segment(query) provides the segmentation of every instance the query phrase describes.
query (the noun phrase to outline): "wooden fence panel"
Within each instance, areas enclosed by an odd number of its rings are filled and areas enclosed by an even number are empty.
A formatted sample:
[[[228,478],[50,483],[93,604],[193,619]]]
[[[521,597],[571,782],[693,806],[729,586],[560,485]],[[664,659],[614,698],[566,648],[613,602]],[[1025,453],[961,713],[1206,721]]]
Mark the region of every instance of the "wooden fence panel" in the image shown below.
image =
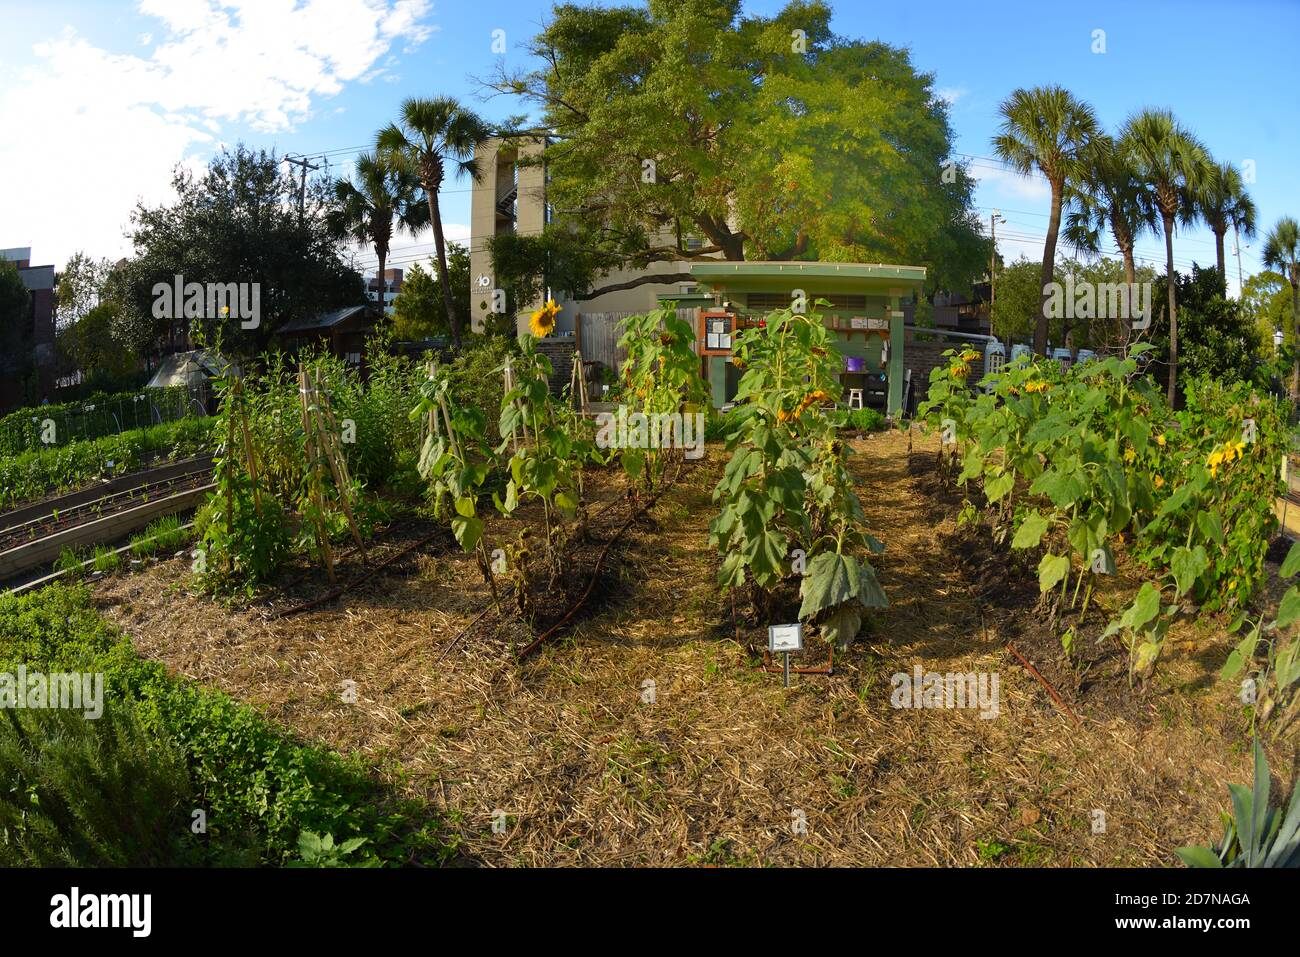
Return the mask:
[[[602,313],[583,313],[578,316],[579,345],[584,361],[598,361],[617,372],[626,358],[626,350],[618,347],[617,343],[622,335],[621,321],[627,317],[639,314],[631,312],[606,312]],[[697,308],[677,308],[677,316],[691,326],[692,330],[697,329]],[[693,336],[692,348],[698,352]]]

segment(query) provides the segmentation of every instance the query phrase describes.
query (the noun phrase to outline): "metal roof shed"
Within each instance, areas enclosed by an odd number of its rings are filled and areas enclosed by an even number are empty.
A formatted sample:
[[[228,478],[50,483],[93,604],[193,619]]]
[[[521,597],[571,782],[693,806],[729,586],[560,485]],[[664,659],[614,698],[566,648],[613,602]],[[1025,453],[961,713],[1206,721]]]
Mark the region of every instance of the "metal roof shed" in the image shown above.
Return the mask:
[[[926,267],[903,265],[823,262],[712,261],[693,263],[691,273],[701,286],[729,303],[737,314],[762,315],[789,306],[795,290],[802,290],[812,308],[816,299],[827,299],[832,305],[815,307],[836,339],[836,346],[846,359],[846,371],[841,377],[847,388],[861,373],[852,370],[854,366],[871,370],[887,382],[886,411],[892,415],[901,412],[903,401],[904,357],[903,301],[920,291],[926,279]],[[710,379],[718,401],[718,382],[725,374],[725,358],[710,356]]]

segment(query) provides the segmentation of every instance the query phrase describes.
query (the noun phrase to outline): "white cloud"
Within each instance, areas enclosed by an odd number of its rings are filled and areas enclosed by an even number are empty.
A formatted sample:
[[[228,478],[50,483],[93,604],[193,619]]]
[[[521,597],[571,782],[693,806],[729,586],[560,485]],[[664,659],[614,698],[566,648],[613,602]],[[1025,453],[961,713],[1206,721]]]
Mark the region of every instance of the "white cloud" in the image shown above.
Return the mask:
[[[1021,199],[1037,202],[1048,203],[1051,197],[1050,186],[1043,177],[1035,175],[1026,176],[1009,169],[993,166],[986,161],[971,163],[968,168],[969,173],[977,182],[979,187],[994,190],[997,197]]]
[[[937,89],[934,96],[951,106],[968,93],[968,89],[957,87],[946,87]]]
[[[0,79],[0,179],[10,185],[0,193],[0,245],[31,244],[36,260],[62,264],[75,249],[113,258],[130,251],[123,234],[135,201],[160,202],[170,193],[170,170],[198,147],[211,148],[228,125],[266,133],[289,130],[312,116],[317,100],[336,95],[369,72],[385,74],[394,43],[419,44],[436,29],[421,22],[429,11],[429,0],[139,0],[139,13],[159,20],[161,30],[138,36],[141,46],[155,45],[144,55],[119,54],[94,46],[70,27],[33,47],[35,62]]]

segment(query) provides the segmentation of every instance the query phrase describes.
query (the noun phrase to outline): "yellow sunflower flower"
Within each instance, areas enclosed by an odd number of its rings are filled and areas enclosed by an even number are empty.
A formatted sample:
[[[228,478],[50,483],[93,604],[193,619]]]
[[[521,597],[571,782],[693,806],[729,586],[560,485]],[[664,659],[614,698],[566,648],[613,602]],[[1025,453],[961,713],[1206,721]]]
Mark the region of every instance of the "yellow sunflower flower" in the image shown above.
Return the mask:
[[[562,307],[558,306],[553,300],[549,299],[543,307],[532,313],[530,320],[530,330],[533,335],[539,338],[550,335],[555,330],[556,318]]]

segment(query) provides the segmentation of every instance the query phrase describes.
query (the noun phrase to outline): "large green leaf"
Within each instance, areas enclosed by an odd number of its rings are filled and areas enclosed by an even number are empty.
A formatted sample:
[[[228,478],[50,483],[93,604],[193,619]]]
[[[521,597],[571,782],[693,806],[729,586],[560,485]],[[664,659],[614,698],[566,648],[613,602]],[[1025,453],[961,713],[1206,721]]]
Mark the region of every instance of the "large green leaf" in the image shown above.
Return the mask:
[[[858,596],[862,605],[867,608],[878,607],[888,607],[889,603],[888,598],[879,582],[874,569],[870,563],[863,561],[859,574],[859,591]]]
[[[1038,568],[1040,591],[1045,593],[1061,581],[1070,572],[1070,558],[1066,555],[1055,555],[1048,553],[1043,556]]]
[[[1028,513],[1017,530],[1012,542],[1012,549],[1026,549],[1038,546],[1050,523],[1049,519],[1036,510]]]
[[[571,518],[575,515],[579,504],[576,494],[570,490],[563,490],[556,493],[554,497],[554,502],[556,507],[564,517]]]
[[[1289,578],[1295,575],[1300,569],[1300,542],[1295,542],[1291,547],[1281,566],[1279,573],[1282,578]]]
[[[833,642],[840,650],[847,649],[860,630],[862,618],[862,611],[854,602],[840,606],[830,613],[821,624],[822,633],[826,640]]]
[[[1178,595],[1186,594],[1191,590],[1196,580],[1209,566],[1209,561],[1203,546],[1198,545],[1191,549],[1181,546],[1175,550],[1170,563],[1170,568],[1175,580]]]
[[[783,577],[785,572],[785,561],[788,551],[788,540],[784,534],[775,530],[765,530],[748,541],[743,553],[746,561],[756,578],[765,586]]]
[[[481,520],[476,517],[468,517],[457,515],[452,518],[452,529],[456,539],[464,551],[468,552],[473,550],[477,544],[482,533],[483,527]]]
[[[1048,468],[1032,484],[1030,491],[1035,494],[1045,494],[1057,508],[1068,508],[1081,498],[1085,491],[1085,487],[1075,474],[1061,471],[1055,468]]]
[[[811,618],[823,610],[847,602],[859,593],[859,566],[855,557],[834,552],[821,552],[811,559],[801,586],[802,601],[799,613],[801,619]]]
[[[1225,540],[1222,520],[1217,510],[1206,510],[1197,513],[1197,524],[1202,534],[1209,540],[1221,545]],[[1297,559],[1297,567],[1300,567],[1300,559]]]
[[[986,481],[984,488],[987,501],[993,503],[999,500],[1013,489],[1015,480],[1014,475],[1008,471]]]
[[[1292,585],[1284,594],[1280,602],[1276,624],[1280,628],[1288,627],[1300,619],[1300,586]]]

